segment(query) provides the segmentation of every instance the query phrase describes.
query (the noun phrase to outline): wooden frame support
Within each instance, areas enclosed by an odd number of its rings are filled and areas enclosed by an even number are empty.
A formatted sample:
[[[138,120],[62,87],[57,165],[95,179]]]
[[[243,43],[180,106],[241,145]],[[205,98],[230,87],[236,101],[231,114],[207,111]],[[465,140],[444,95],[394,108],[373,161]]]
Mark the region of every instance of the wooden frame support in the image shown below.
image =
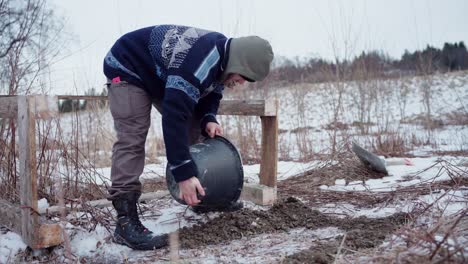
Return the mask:
[[[96,100],[107,100],[106,96],[57,96],[31,95],[29,96],[0,96],[0,118],[17,118],[18,134],[20,139],[18,143],[20,183],[20,206],[14,205],[4,200],[0,200],[0,222],[16,232],[20,233],[25,243],[33,249],[43,248],[57,245],[63,242],[63,230],[59,224],[48,224],[40,217],[40,213],[53,213],[64,209],[59,207],[39,212],[37,200],[36,141],[36,120],[58,116],[58,99]],[[262,142],[260,171],[259,180],[260,184],[246,184],[242,193],[242,198],[262,205],[273,204],[276,200],[277,169],[278,151],[278,121],[277,117],[278,107],[278,100],[225,100],[221,102],[218,114],[223,115],[234,115],[259,116],[262,124]],[[150,193],[147,198],[160,197],[167,193]],[[93,206],[108,205],[107,201],[96,201]]]
[[[43,119],[52,117],[58,114],[57,97],[41,96],[17,96],[18,108],[18,131],[20,139],[18,143],[19,147],[20,196],[21,222],[21,234],[25,243],[34,249],[48,247],[60,244],[63,240],[61,227],[57,224],[45,224],[41,222],[38,211],[37,192],[36,147],[36,143],[35,139],[36,135],[36,119]]]
[[[272,205],[276,202],[277,198],[277,192],[276,187],[270,187],[265,185],[259,184],[248,183],[244,183],[243,189],[241,195],[241,199],[252,202],[256,204],[265,206],[266,205]]]
[[[35,101],[33,97],[18,96],[18,133],[20,139],[18,143],[19,147],[19,161],[20,183],[20,197],[21,219],[21,232],[24,242],[33,248],[37,243],[37,236],[39,224],[39,218],[37,212],[38,207],[37,202],[37,189],[35,147],[35,121],[33,109]]]
[[[0,219],[11,229],[21,234],[24,242],[33,249],[43,248],[57,245],[63,242],[62,230],[59,224],[47,224],[40,216],[38,212],[37,194],[36,147],[36,119],[45,119],[58,115],[57,98],[53,96],[48,96],[38,95],[36,96],[18,96],[0,97],[0,118],[12,118],[17,117],[18,135],[20,139],[18,142],[20,186],[19,190],[20,196],[20,205],[17,206],[3,200],[0,201]]]
[[[276,116],[261,116],[262,128],[262,146],[261,153],[260,176],[260,184],[262,184],[271,187],[276,187],[277,183],[277,171],[278,149],[278,121]]]
[[[277,173],[278,151],[278,126],[277,111],[279,102],[276,100],[267,100],[264,107],[269,109],[264,114],[260,116],[262,127],[262,138],[261,159],[259,179],[260,184],[245,184],[241,196],[242,199],[250,201],[260,205],[271,205],[275,203],[277,199]]]
[[[52,206],[44,209],[40,209],[39,212],[41,214],[51,215],[63,212],[64,210],[66,211],[77,210],[81,209],[81,206],[79,205],[73,207],[69,205],[65,206],[67,207],[59,206]],[[170,195],[169,191],[163,190],[165,191],[161,191],[142,193],[139,199],[139,202],[153,200],[162,198],[162,197]],[[92,207],[101,208],[112,206],[112,201],[111,201],[107,199],[101,199],[99,200],[89,201],[87,204]]]

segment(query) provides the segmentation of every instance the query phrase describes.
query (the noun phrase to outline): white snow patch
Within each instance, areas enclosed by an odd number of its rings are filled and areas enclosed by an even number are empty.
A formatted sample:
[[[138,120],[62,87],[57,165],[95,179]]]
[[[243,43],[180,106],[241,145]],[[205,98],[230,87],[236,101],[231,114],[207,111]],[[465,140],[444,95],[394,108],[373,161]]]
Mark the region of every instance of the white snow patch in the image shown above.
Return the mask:
[[[432,157],[428,158],[418,158],[410,159],[414,166],[402,165],[387,166],[387,169],[390,175],[379,179],[371,179],[364,181],[355,181],[347,183],[345,180],[340,179],[336,180],[334,186],[330,186],[322,185],[319,189],[333,191],[367,191],[380,192],[395,191],[398,187],[414,186],[420,184],[437,181],[450,180],[451,178],[446,170],[441,170],[442,166],[436,163],[440,160],[436,157]],[[454,164],[458,164],[464,159],[458,158],[454,158],[451,162]]]
[[[165,208],[160,210],[161,215],[157,216],[157,219],[150,219],[144,216],[140,218],[143,224],[150,230],[156,234],[164,234],[172,232],[177,230],[180,228],[187,226],[189,227],[196,223],[199,223],[212,218],[216,217],[220,213],[211,213],[200,215],[195,213],[185,205],[180,204],[173,200],[169,208]]]
[[[43,199],[38,200],[38,209],[45,209],[49,207],[49,204],[46,198],[41,198]]]
[[[309,248],[314,245],[314,241],[321,241],[334,238],[343,234],[344,232],[335,227],[328,227],[326,228],[312,230],[301,228],[279,233],[269,234],[263,234],[253,237],[243,238],[239,240],[235,240],[226,245],[213,245],[202,249],[190,250],[180,250],[180,256],[183,261],[187,261],[191,263],[222,263],[235,261],[237,263],[271,263],[280,261],[284,257]]]
[[[21,236],[13,232],[7,232],[6,234],[2,234],[0,231],[0,263],[6,263],[11,262],[14,258],[18,251],[26,249],[27,245],[22,240]]]
[[[76,254],[80,256],[86,256],[95,253],[95,252],[100,244],[104,243],[105,239],[110,235],[108,231],[103,226],[99,225],[94,230],[90,232],[83,230],[78,231],[76,235],[71,239],[70,244],[72,251]]]

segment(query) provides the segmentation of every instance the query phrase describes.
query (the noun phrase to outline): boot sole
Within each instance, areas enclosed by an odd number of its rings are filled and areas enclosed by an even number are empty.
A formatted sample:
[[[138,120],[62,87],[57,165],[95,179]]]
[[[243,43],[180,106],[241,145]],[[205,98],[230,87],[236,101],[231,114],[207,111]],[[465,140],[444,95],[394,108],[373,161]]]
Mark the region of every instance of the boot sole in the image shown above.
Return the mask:
[[[117,234],[114,234],[113,239],[113,240],[115,243],[123,245],[135,250],[153,250],[164,247],[159,247],[151,246],[147,244],[141,244],[135,245],[130,243],[124,239],[124,238]]]

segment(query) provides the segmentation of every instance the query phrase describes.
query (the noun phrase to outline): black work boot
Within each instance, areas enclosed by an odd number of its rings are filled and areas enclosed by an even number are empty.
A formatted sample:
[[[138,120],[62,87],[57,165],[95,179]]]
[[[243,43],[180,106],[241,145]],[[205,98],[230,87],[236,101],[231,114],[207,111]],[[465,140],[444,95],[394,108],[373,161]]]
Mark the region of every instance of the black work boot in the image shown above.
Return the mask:
[[[137,204],[140,193],[134,192],[130,192],[122,195],[112,202],[115,209],[116,209],[118,218],[113,240],[119,244],[125,245],[133,249],[140,250],[151,250],[163,247],[168,244],[168,236],[167,234],[156,236],[141,223],[138,216],[137,208]]]

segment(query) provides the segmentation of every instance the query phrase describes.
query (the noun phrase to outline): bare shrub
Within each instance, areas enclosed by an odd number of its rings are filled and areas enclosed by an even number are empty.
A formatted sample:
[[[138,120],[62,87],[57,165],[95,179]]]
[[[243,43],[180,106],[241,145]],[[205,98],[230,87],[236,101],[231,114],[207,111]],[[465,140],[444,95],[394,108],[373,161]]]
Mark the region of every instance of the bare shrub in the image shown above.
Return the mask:
[[[405,156],[411,150],[411,144],[401,135],[397,133],[391,133],[387,134],[378,134],[375,139],[372,139],[372,146],[376,153],[383,155],[387,157],[401,156]]]
[[[446,114],[446,124],[449,125],[457,125],[464,126],[468,125],[468,112],[464,111],[461,108],[460,111],[453,111],[449,113]]]
[[[38,93],[45,93],[47,89],[46,80],[40,78],[47,73],[50,65],[64,49],[65,42],[62,19],[58,19],[54,14],[53,10],[48,5],[46,0],[31,1],[3,0],[0,4],[0,62],[2,66],[0,70],[0,94],[11,95]],[[13,201],[17,201],[18,177],[16,139],[17,135],[15,119],[0,119],[0,147],[4,150],[0,155],[0,184],[1,196]],[[46,159],[50,158],[41,151],[41,158]],[[38,143],[45,145],[39,139]],[[47,174],[47,170],[40,172]],[[43,183],[46,180],[39,178]]]

